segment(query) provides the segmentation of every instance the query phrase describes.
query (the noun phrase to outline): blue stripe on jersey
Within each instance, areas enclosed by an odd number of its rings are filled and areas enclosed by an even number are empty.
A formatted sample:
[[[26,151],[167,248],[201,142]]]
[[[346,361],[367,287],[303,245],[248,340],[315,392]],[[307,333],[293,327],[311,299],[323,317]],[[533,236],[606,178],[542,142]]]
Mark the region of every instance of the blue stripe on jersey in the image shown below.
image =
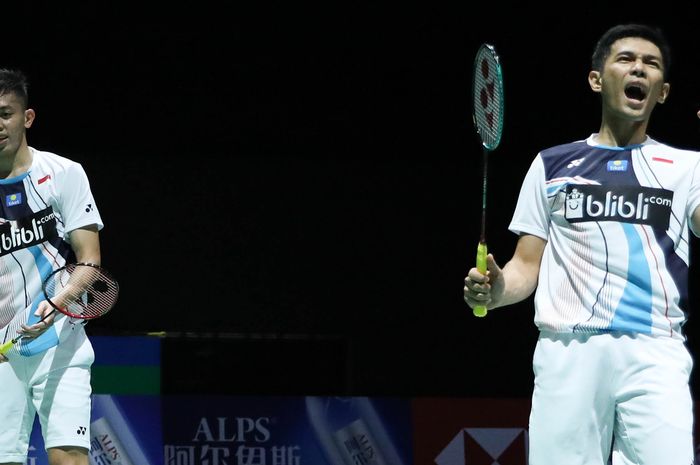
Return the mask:
[[[563,183],[559,183],[553,184],[547,187],[546,194],[547,192],[547,197],[551,197],[553,195],[557,193],[561,190],[565,190],[567,187],[569,183],[567,182],[561,182]]]
[[[689,303],[688,284],[689,267],[675,251],[676,249],[672,239],[663,231],[654,228],[653,230],[656,240],[662,251],[664,256],[659,259],[665,259],[666,266],[679,294],[679,307],[686,312]]]
[[[611,322],[609,329],[613,331],[630,331],[647,334],[651,333],[652,288],[650,268],[645,255],[642,241],[634,226],[626,223],[620,223],[623,228],[629,246],[628,259],[628,276],[626,285]]]
[[[0,179],[0,185],[8,185],[22,182],[27,176],[28,176],[29,172],[26,172],[16,177],[5,179]]]
[[[596,145],[596,147],[601,148],[608,150],[619,151],[626,151],[624,150],[630,151],[637,148],[643,147],[644,144],[634,144],[627,146],[623,147],[619,147],[603,145]]]
[[[51,262],[45,257],[41,251],[41,245],[38,245],[27,248],[34,258],[36,268],[39,273],[42,285],[46,279],[51,273],[54,269]],[[40,318],[32,316],[34,314],[30,315],[28,320],[28,324],[33,324]],[[38,297],[36,296],[32,296],[33,298]],[[40,298],[43,299],[43,296]]]
[[[43,351],[58,344],[58,335],[54,326],[52,325],[39,337],[35,339],[23,342],[20,347],[20,352],[22,355],[29,356]],[[42,246],[38,245],[27,248],[34,257],[37,269],[40,275],[41,283],[46,279],[53,270],[52,263],[45,257],[41,251]],[[32,296],[34,300],[28,316],[27,324],[32,325],[39,321],[40,317],[34,314],[40,302],[44,300],[43,296]]]
[[[23,340],[20,345],[19,352],[24,356],[31,356],[42,352],[57,345],[58,341],[58,336],[54,326],[52,325],[40,336],[29,341]],[[33,303],[29,312],[32,317],[42,299],[36,299]],[[37,317],[33,318],[38,321]]]

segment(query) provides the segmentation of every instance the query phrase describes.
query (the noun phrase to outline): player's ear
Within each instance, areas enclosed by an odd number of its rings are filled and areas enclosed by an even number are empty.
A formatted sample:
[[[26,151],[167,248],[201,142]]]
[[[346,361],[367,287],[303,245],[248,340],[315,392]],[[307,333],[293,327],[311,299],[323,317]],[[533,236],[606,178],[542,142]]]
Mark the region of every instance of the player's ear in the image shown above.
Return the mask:
[[[666,100],[668,97],[670,90],[670,83],[664,83],[663,87],[659,96],[657,100],[658,103],[663,104]]]
[[[599,71],[593,70],[589,72],[588,78],[589,84],[591,88],[594,92],[601,92],[602,84],[602,77]]]
[[[35,111],[32,109],[28,109],[24,111],[25,120],[24,127],[27,129],[31,127],[35,118]]]

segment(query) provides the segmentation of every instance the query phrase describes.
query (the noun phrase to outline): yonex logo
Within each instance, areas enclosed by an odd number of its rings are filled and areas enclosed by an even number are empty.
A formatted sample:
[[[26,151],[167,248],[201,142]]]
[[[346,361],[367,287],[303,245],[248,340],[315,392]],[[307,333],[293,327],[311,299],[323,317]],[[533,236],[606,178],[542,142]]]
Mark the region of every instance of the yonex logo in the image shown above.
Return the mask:
[[[567,168],[571,169],[572,168],[580,166],[585,159],[585,157],[579,159],[575,160],[574,160],[567,165]]]
[[[663,189],[650,188],[638,186],[614,187],[595,185],[568,185],[566,190],[565,217],[570,223],[593,221],[614,221],[639,224],[647,224],[664,230],[668,229],[674,192]]]
[[[85,435],[86,433],[86,427],[84,426],[79,426],[77,431],[75,432],[80,435]]]

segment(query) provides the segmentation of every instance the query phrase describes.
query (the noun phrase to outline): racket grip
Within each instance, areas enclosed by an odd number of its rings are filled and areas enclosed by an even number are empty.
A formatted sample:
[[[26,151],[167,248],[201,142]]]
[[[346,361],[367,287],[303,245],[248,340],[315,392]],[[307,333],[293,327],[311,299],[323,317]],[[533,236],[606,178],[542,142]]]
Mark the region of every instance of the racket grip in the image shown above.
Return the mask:
[[[5,354],[13,347],[15,341],[14,340],[10,340],[0,346],[0,354],[4,355]]]
[[[487,271],[487,260],[488,250],[486,242],[480,242],[478,246],[477,251],[476,266],[479,272],[486,275]],[[486,306],[480,305],[473,308],[473,314],[478,317],[482,317],[486,316],[487,312]]]

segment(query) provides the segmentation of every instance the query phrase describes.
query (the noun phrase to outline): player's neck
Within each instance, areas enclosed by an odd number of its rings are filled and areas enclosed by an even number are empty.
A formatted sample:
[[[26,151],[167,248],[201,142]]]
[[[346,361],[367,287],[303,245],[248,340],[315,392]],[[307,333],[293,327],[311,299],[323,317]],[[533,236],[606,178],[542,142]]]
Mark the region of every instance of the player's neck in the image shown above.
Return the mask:
[[[647,122],[622,122],[612,123],[603,121],[596,137],[597,143],[612,147],[624,147],[641,144],[646,141],[647,137],[646,130],[647,126]]]
[[[29,170],[32,164],[33,158],[32,154],[25,140],[14,154],[8,155],[0,156],[0,179],[7,179],[15,177],[25,173]]]

